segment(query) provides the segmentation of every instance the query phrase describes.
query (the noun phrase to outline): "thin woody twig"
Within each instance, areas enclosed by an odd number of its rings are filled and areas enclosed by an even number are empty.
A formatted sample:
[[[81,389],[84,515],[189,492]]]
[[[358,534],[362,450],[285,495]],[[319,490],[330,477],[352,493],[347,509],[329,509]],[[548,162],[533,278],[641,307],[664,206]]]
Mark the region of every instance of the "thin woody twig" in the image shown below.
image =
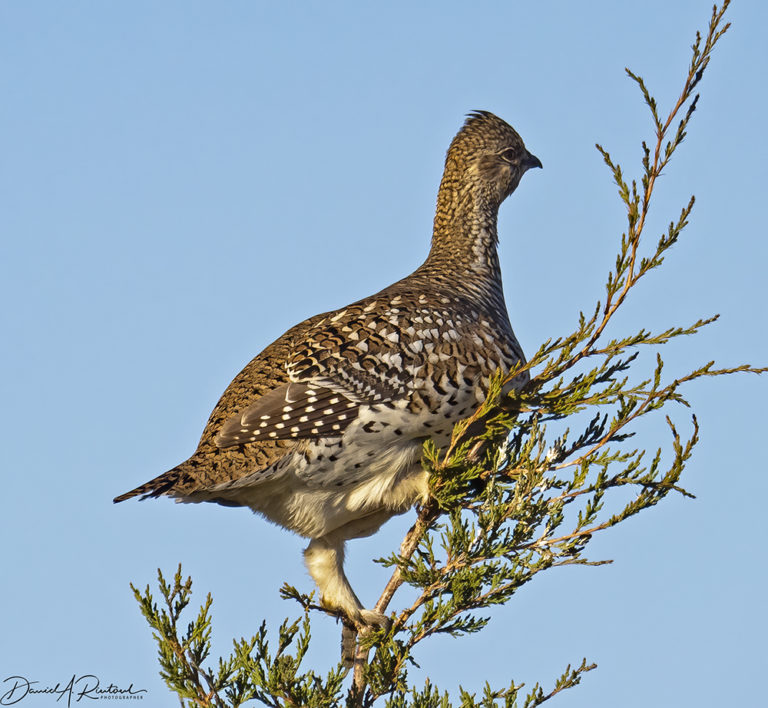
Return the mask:
[[[406,535],[400,547],[400,557],[405,560],[409,560],[415,551],[423,535],[440,514],[439,510],[434,500],[430,499],[428,503],[421,507],[416,521]],[[385,613],[388,606],[397,589],[403,584],[400,568],[396,567],[375,606],[377,612]]]

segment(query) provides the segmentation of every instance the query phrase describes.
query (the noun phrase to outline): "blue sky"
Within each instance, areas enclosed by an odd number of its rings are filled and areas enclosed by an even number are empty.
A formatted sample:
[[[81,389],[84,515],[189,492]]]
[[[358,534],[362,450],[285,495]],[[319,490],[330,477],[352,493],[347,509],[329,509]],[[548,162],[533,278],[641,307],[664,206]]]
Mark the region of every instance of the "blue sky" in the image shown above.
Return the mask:
[[[490,109],[514,125],[545,168],[527,176],[500,214],[501,257],[510,316],[523,347],[531,353],[548,337],[565,334],[600,295],[624,222],[615,188],[593,144],[600,141],[635,176],[650,125],[638,92],[624,74],[624,65],[643,75],[663,107],[678,95],[695,31],[708,21],[710,0],[570,3],[373,3],[5,2],[0,5],[0,257],[3,466],[0,681],[16,673],[49,685],[83,673],[148,689],[147,706],[173,702],[157,673],[154,644],[127,586],[153,582],[157,567],[170,573],[180,560],[194,579],[198,600],[213,592],[216,649],[228,653],[231,638],[254,633],[264,616],[275,626],[295,609],[277,597],[282,581],[312,589],[301,561],[302,540],[241,510],[174,504],[168,500],[112,505],[112,498],[189,456],[219,395],[247,361],[294,322],[365,296],[412,271],[427,253],[434,201],[447,145],[470,109]],[[593,660],[600,666],[556,703],[565,706],[754,706],[767,665],[765,502],[768,487],[759,446],[764,438],[765,378],[735,377],[693,385],[689,392],[703,435],[684,481],[697,500],[673,499],[593,541],[591,557],[615,559],[611,566],[554,570],[525,587],[480,636],[425,645],[416,658],[437,684],[449,689],[522,681],[550,685],[568,663]],[[664,352],[674,372],[714,359],[725,365],[768,362],[764,226],[766,4],[737,0],[729,13],[733,23],[701,85],[702,98],[685,142],[660,185],[648,233],[654,239],[693,192],[698,201],[689,227],[660,272],[645,281],[617,326],[663,328],[720,312],[720,322]],[[364,601],[372,602],[387,576],[369,561],[395,547],[410,519],[404,516],[373,538],[351,543],[347,568]],[[338,628],[321,618],[316,624],[313,660],[322,668],[336,655]],[[655,448],[663,425],[649,425],[644,443]],[[20,705],[49,706],[51,697],[35,696]]]

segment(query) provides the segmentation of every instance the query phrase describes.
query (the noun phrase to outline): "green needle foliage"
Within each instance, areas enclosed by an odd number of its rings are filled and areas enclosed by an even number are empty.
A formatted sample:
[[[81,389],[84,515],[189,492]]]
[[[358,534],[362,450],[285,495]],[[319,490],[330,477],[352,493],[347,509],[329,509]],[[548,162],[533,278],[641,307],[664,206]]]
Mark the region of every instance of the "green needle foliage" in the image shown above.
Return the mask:
[[[456,425],[448,450],[425,443],[422,462],[430,474],[431,500],[421,508],[399,551],[377,561],[393,571],[374,609],[391,614],[392,626],[387,630],[371,630],[359,638],[353,669],[340,665],[323,676],[303,666],[310,639],[311,616],[325,610],[295,588],[284,586],[282,595],[301,604],[301,617],[284,621],[270,641],[266,622],[252,639],[235,641],[233,653],[215,668],[203,668],[210,652],[211,596],[184,630],[179,623],[191,596],[191,579],[183,580],[180,567],[169,584],[159,572],[160,606],[148,590],[133,590],[158,643],[162,678],[187,706],[237,706],[253,700],[267,706],[327,706],[450,707],[449,694],[429,681],[421,688],[409,685],[408,668],[420,643],[438,633],[458,637],[480,631],[489,623],[488,608],[508,602],[519,588],[541,572],[562,565],[598,565],[584,555],[591,537],[653,506],[672,493],[689,496],[679,481],[700,434],[695,415],[684,434],[667,414],[670,440],[653,452],[627,444],[641,418],[674,404],[689,405],[684,396],[685,385],[700,378],[764,370],[745,365],[721,369],[710,361],[677,378],[667,377],[659,349],[669,342],[698,332],[718,317],[707,317],[687,326],[608,337],[609,325],[645,274],[659,268],[687,224],[694,202],[692,197],[653,246],[643,236],[656,182],[685,138],[698,101],[697,89],[714,48],[729,26],[723,19],[729,1],[714,7],[706,35],[697,33],[680,97],[665,117],[641,77],[627,69],[628,77],[638,85],[650,112],[655,135],[643,144],[640,180],[630,180],[604,147],[597,146],[615,181],[628,218],[612,271],[607,276],[604,300],[580,317],[573,333],[544,343],[524,368],[532,372],[531,382],[522,392],[510,390],[509,382],[520,370],[495,377],[487,401],[471,418]],[[536,685],[526,693],[516,682],[500,689],[486,685],[480,696],[451,685],[462,706],[538,706],[581,680],[595,665],[584,660],[575,668],[569,666],[548,690]],[[416,591],[410,604],[388,609],[403,584]],[[642,359],[644,348],[656,354]]]

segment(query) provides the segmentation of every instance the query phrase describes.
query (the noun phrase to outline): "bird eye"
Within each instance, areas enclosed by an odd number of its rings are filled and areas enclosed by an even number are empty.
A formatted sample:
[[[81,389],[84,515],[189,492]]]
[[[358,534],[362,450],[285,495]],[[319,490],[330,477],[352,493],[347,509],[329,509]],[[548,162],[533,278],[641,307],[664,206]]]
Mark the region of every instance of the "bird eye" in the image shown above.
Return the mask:
[[[518,151],[512,148],[507,148],[499,153],[499,157],[501,157],[504,161],[512,163],[517,161],[518,157]]]

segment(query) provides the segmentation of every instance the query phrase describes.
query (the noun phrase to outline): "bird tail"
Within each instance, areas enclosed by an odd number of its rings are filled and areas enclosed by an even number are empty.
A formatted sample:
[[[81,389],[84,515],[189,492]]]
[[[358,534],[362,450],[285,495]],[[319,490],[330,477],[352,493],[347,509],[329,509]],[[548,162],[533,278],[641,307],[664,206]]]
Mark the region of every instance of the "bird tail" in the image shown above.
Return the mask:
[[[133,489],[114,498],[112,503],[119,503],[140,495],[141,500],[148,498],[158,497],[169,493],[178,481],[180,469],[183,465],[180,465]]]

